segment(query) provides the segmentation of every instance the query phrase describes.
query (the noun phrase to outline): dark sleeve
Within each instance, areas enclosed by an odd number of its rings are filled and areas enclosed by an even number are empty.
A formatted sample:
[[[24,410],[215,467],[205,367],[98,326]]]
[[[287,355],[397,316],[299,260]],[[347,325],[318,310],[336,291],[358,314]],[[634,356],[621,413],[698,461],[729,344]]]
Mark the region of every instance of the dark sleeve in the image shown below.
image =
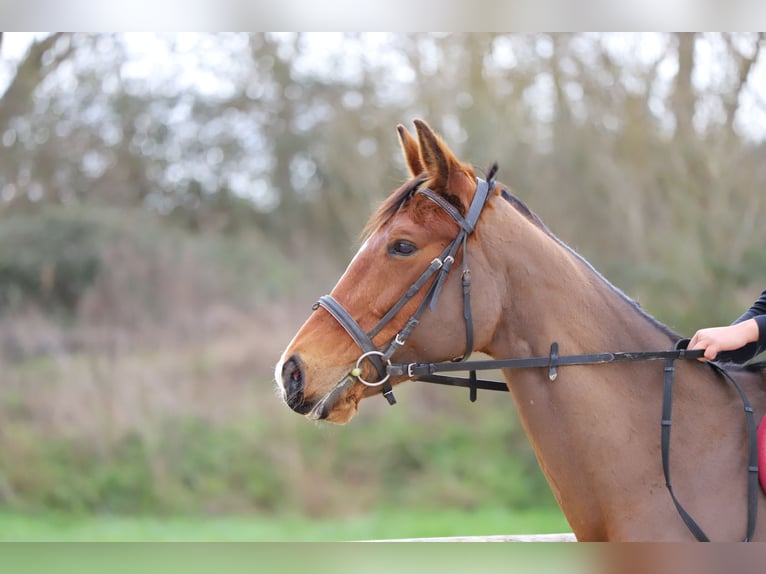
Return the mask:
[[[759,327],[759,339],[757,343],[760,350],[759,352],[766,349],[766,314],[763,314],[754,318]]]
[[[722,361],[741,363],[745,362],[766,349],[766,290],[764,290],[756,302],[741,316],[732,324],[740,323],[749,319],[755,319],[759,329],[759,341],[750,343],[737,350],[720,353],[716,359]]]
[[[746,311],[743,315],[734,322],[734,324],[742,322],[748,319],[753,318],[760,316],[766,315],[766,290],[764,290],[758,300],[753,304],[751,308]]]

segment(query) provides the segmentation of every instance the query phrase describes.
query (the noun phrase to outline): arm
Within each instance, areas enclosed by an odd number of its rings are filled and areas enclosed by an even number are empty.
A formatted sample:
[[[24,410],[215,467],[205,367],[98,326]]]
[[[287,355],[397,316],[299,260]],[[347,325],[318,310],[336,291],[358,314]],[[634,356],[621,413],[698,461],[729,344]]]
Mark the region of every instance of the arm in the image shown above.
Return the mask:
[[[761,295],[755,303],[734,323],[737,323],[752,318],[757,318],[766,315],[766,290],[764,290]]]
[[[689,349],[705,349],[705,359],[711,360],[715,359],[732,362],[743,363],[750,359],[766,347],[766,289],[754,304],[730,326],[709,328],[697,331],[689,343]]]

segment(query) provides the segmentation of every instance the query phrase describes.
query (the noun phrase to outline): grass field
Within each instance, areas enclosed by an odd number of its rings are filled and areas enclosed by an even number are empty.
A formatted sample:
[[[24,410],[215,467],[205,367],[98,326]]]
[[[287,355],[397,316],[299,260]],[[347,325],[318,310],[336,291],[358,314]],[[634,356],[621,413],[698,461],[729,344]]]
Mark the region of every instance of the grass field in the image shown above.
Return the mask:
[[[473,535],[521,534],[566,532],[571,529],[558,509],[550,509],[516,512],[505,509],[487,509],[469,513],[447,510],[438,512],[410,514],[392,511],[388,511],[342,519],[313,519],[301,516],[275,517],[246,516],[180,517],[77,516],[65,514],[40,514],[0,513],[0,541],[248,541],[339,541]]]

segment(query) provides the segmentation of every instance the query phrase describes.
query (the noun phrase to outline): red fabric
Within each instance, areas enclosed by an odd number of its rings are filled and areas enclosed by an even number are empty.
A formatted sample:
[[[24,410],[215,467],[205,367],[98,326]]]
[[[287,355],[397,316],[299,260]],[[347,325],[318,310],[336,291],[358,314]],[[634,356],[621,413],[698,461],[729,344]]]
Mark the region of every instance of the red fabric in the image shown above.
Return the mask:
[[[758,437],[758,459],[759,479],[762,490],[766,493],[766,414],[762,419],[758,427],[757,435]]]

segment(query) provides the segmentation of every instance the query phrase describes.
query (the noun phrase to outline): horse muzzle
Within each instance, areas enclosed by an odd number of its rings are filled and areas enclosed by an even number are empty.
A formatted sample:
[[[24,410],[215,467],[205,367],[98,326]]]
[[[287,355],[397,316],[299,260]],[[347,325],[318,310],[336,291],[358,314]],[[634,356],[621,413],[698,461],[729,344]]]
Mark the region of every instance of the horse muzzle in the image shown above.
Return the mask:
[[[356,405],[361,397],[359,393],[349,393],[357,380],[349,373],[344,376],[328,390],[320,394],[306,389],[310,371],[296,352],[277,367],[276,377],[281,388],[283,401],[295,412],[304,415],[313,420],[325,420],[342,424],[348,421],[356,410]]]
[[[283,394],[283,398],[289,407],[297,413],[306,415],[313,410],[317,403],[311,401],[306,401],[304,396],[305,384],[305,373],[297,356],[293,355],[282,364],[280,378]]]

